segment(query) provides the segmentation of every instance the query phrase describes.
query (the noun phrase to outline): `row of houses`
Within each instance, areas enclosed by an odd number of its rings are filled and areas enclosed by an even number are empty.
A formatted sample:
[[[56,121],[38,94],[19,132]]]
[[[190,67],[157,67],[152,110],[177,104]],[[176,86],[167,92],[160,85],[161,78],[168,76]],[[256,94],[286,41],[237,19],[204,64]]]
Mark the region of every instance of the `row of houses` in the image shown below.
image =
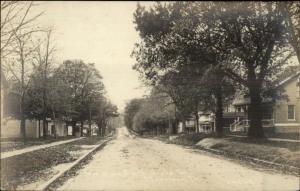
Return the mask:
[[[300,70],[298,72],[284,79],[277,85],[278,91],[283,92],[286,98],[276,99],[262,99],[262,124],[266,131],[271,131],[275,133],[300,133]],[[249,121],[247,115],[248,107],[250,103],[250,98],[242,96],[237,96],[233,101],[226,109],[223,114],[224,122],[224,127],[225,131],[242,131],[246,132],[249,126]],[[185,132],[195,132],[197,127],[199,132],[203,132],[207,133],[215,131],[215,122],[214,124],[215,117],[212,112],[198,112],[199,117],[198,128],[194,117],[189,118],[185,123],[186,129],[183,129],[184,126],[182,122],[179,123],[178,128],[178,133]]]
[[[21,120],[17,119],[17,118],[10,115],[6,114],[6,111],[10,109],[4,102],[5,98],[9,98],[10,96],[14,96],[9,88],[8,82],[6,80],[1,70],[1,126],[0,130],[1,134],[1,139],[6,138],[21,138],[21,131],[20,126]],[[57,137],[70,136],[81,136],[81,125],[79,122],[75,122],[70,119],[56,119],[46,118],[46,132],[47,136]],[[26,135],[27,138],[39,138],[44,136],[43,125],[43,121],[36,119],[25,119]],[[96,123],[92,121],[91,128],[91,133],[90,130],[88,121],[84,121],[83,126],[83,135],[95,135],[98,133],[99,129]],[[115,125],[116,116],[112,116],[108,121],[106,128],[107,129],[106,133],[110,133],[114,129]]]
[[[53,137],[76,136],[81,136],[80,128],[81,124],[76,122],[75,126],[67,121],[61,120],[55,120],[55,121],[48,117],[46,125],[46,130],[47,136]],[[21,121],[18,119],[13,118],[9,117],[5,117],[1,118],[1,138],[20,138],[21,136],[20,125]],[[42,120],[30,119],[26,119],[25,121],[26,133],[26,137],[29,138],[39,138],[44,136],[44,134]],[[83,134],[85,135],[90,135],[88,122],[85,122],[83,126]],[[96,123],[92,123],[91,127],[92,131],[91,133],[92,135],[96,135],[98,130],[98,127]]]

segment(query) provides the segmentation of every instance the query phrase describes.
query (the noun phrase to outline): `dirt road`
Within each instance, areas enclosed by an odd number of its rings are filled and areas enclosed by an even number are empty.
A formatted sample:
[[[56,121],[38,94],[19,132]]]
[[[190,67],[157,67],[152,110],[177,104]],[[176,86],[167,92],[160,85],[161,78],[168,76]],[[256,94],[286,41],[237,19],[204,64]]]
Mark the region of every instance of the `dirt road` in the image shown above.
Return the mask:
[[[247,190],[251,191],[260,190],[273,190],[271,191],[295,190],[299,190],[299,178],[297,177],[278,174],[273,174],[259,171],[248,168],[227,160],[224,160],[203,154],[194,152],[190,149],[186,149],[179,146],[169,144],[165,144],[159,141],[146,139],[136,138],[128,133],[127,128],[119,128],[117,133],[117,139],[111,142],[102,150],[95,155],[92,161],[79,171],[79,175],[68,180],[63,186],[58,189],[63,190],[231,190]]]

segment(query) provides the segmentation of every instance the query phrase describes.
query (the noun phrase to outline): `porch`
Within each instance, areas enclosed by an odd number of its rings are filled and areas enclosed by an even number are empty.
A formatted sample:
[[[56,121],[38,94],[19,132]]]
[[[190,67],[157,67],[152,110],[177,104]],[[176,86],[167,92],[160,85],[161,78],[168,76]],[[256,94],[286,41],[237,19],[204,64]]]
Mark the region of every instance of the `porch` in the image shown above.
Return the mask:
[[[229,128],[230,130],[230,132],[242,132],[247,133],[250,125],[250,120],[246,119],[242,119],[244,120],[238,120],[231,124]],[[275,123],[274,119],[263,119],[262,122],[262,126],[267,130],[273,132],[275,131]]]

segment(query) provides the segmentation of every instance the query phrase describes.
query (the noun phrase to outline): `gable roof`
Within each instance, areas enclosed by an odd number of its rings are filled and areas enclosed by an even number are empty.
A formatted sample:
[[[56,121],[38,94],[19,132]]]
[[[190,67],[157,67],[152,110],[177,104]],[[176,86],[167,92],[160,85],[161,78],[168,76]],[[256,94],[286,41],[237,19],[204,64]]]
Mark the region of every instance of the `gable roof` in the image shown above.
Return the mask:
[[[300,71],[297,71],[294,75],[290,76],[279,82],[276,86],[278,87],[283,85],[295,78],[300,76]]]
[[[239,97],[238,97],[231,103],[235,106],[249,105],[250,103],[250,98],[248,97],[242,97],[240,94]],[[278,88],[284,85],[294,79],[298,77],[300,77],[300,71],[297,71],[296,73],[282,80],[278,83],[276,84],[276,88]],[[267,104],[267,103],[271,103],[272,102],[272,98],[262,98],[262,103]]]

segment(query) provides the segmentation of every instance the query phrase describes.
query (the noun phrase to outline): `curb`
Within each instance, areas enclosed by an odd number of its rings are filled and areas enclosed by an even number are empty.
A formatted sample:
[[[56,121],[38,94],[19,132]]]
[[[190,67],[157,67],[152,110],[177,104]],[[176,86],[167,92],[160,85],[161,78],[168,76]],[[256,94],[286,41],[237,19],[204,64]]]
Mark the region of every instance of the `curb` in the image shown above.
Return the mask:
[[[56,181],[59,178],[78,164],[95,151],[102,146],[103,146],[108,142],[112,140],[112,138],[108,139],[103,142],[94,147],[94,148],[84,155],[79,158],[75,161],[73,162],[67,167],[64,170],[57,174],[41,186],[36,190],[45,190],[50,187],[50,185]]]
[[[284,142],[295,143],[300,143],[300,140],[289,139],[277,138],[267,138],[268,141]],[[244,138],[248,137],[247,136],[235,135],[226,135],[229,137]]]
[[[293,170],[298,173],[297,174],[299,177],[300,172],[300,168],[298,167],[287,165],[282,164],[268,161],[252,157],[247,156],[245,155],[235,154],[229,153],[225,151],[214,149],[205,148],[200,146],[195,146],[196,149],[204,150],[204,151],[220,155],[225,156],[225,157],[229,155],[233,157],[230,158],[239,159],[244,159],[257,163],[263,164],[267,166],[279,167],[282,169],[286,169]]]

